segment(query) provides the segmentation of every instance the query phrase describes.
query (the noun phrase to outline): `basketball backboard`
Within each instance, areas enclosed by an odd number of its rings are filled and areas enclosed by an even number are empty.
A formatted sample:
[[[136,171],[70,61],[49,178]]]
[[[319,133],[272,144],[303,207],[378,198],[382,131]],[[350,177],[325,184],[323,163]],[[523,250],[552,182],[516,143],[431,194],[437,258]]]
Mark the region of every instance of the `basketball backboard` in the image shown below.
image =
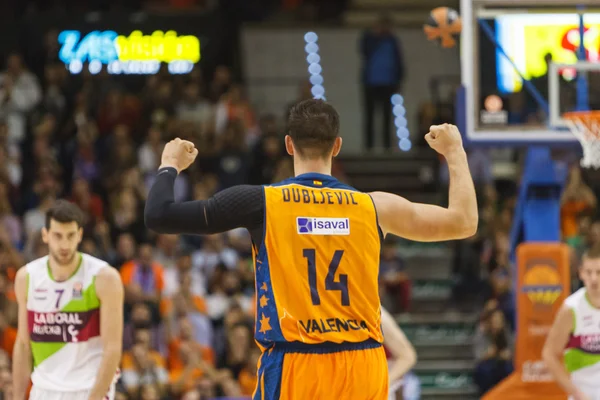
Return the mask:
[[[600,71],[600,0],[461,0],[461,14],[463,21],[463,29],[461,35],[461,74],[462,86],[457,99],[457,121],[467,144],[499,144],[522,145],[537,144],[562,145],[579,143],[566,127],[561,115],[568,111],[588,109],[592,89],[585,83],[588,75]],[[561,100],[567,93],[573,96],[572,102]],[[583,47],[580,39],[583,27]],[[566,69],[565,64],[577,64]]]

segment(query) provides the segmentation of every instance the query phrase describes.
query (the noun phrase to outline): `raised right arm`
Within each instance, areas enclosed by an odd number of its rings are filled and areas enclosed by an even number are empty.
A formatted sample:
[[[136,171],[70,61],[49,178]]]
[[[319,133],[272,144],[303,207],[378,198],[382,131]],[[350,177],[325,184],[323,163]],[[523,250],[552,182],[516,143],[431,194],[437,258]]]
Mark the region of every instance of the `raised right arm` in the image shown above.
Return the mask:
[[[13,351],[13,387],[15,400],[25,400],[30,380],[32,369],[32,355],[28,328],[27,299],[28,277],[27,269],[23,266],[17,273],[15,281],[15,289],[18,306],[18,331],[16,340]]]
[[[430,146],[446,158],[450,174],[449,203],[447,208],[427,204],[413,203],[399,196],[383,192],[370,193],[377,210],[379,224],[385,234],[390,233],[411,240],[427,242],[463,239],[476,234],[478,223],[478,209],[475,191],[460,133],[455,126],[445,124],[440,126],[431,126],[431,132],[425,136]]]

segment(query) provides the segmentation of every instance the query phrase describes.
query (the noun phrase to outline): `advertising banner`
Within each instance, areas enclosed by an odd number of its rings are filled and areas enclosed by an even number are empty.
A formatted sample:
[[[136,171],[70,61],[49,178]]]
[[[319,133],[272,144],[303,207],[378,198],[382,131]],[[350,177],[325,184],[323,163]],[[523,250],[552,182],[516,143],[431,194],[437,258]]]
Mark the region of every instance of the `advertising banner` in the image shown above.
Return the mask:
[[[223,32],[225,28],[217,10],[212,12],[185,14],[177,13],[164,15],[148,13],[89,13],[82,16],[51,14],[25,19],[16,24],[7,23],[0,27],[0,34],[7,37],[17,38],[16,41],[0,43],[0,49],[4,54],[16,50],[21,52],[30,60],[40,60],[40,54],[47,59],[55,59],[64,64],[71,74],[78,74],[85,71],[95,75],[103,71],[113,75],[152,75],[162,69],[171,74],[187,74],[199,63],[209,68],[217,64],[224,49],[223,40],[227,35]]]

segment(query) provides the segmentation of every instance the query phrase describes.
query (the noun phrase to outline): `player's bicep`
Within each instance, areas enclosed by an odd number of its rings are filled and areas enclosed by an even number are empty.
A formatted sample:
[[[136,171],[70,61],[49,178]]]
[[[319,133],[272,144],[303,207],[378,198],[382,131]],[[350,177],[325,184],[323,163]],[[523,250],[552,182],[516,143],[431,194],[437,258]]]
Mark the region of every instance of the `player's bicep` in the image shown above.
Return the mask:
[[[18,334],[17,338],[24,343],[29,343],[28,317],[27,310],[27,299],[28,283],[29,277],[26,268],[22,268],[16,273],[15,284],[15,291],[18,307]]]
[[[413,203],[399,196],[383,192],[371,193],[377,211],[379,223],[384,233],[390,233],[411,240],[426,242],[461,239],[471,235],[470,228],[461,216],[446,208],[427,204]]]
[[[544,347],[543,352],[545,356],[561,356],[568,343],[570,336],[574,329],[575,325],[573,312],[571,308],[564,305],[558,312],[556,316],[553,324],[548,334]]]
[[[123,328],[123,308],[124,294],[123,285],[120,276],[116,270],[111,267],[101,270],[96,277],[96,293],[100,302],[100,333],[102,341],[105,346],[117,346],[120,348],[122,342]]]

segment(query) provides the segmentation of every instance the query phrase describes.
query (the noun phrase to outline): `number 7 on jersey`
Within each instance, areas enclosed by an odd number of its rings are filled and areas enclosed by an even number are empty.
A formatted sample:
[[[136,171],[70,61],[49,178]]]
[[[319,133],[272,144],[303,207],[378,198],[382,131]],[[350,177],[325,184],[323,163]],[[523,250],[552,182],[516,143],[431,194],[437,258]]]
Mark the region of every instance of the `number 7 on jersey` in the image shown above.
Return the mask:
[[[57,294],[57,298],[55,308],[58,308],[60,304],[60,301],[65,290],[63,289],[56,289],[55,292]]]
[[[344,253],[344,250],[336,250],[330,263],[327,275],[325,281],[325,290],[337,290],[341,292],[341,302],[342,306],[349,306],[350,302],[348,288],[348,278],[347,274],[339,274],[339,281],[335,281],[335,275]],[[303,249],[303,257],[307,259],[308,269],[308,279],[312,304],[317,305],[321,305],[320,297],[317,286],[317,280],[316,249]]]

